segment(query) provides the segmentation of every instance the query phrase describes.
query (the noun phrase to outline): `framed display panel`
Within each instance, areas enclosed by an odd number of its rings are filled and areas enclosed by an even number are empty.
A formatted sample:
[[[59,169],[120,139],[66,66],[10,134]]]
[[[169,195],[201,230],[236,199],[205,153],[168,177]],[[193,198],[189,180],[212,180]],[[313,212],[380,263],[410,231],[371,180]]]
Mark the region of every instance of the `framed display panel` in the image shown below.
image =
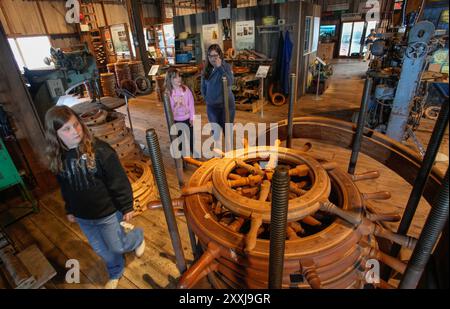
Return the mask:
[[[109,26],[111,41],[116,55],[124,55],[133,58],[133,55],[131,46],[131,42],[130,38],[127,24],[118,24]]]

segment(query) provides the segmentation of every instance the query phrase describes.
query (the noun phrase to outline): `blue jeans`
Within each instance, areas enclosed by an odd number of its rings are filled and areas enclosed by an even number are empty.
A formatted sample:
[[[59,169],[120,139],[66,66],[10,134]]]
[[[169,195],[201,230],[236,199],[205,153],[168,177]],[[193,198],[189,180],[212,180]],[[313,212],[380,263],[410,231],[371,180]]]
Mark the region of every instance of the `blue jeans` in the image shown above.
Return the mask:
[[[209,123],[215,123],[219,124],[222,129],[223,133],[225,129],[225,109],[223,105],[208,105],[207,103],[207,114]],[[230,118],[230,123],[234,123],[235,113],[235,106],[234,102],[230,102],[229,104]],[[214,132],[214,139],[217,141],[220,135],[220,132]]]
[[[142,229],[135,228],[126,234],[120,225],[120,221],[122,221],[122,213],[118,211],[108,216],[100,219],[93,220],[77,218],[76,219],[81,229],[86,236],[90,244],[96,253],[103,259],[106,264],[110,280],[111,279],[119,279],[122,275],[124,271],[125,262],[123,254],[134,250],[141,244],[144,238]]]

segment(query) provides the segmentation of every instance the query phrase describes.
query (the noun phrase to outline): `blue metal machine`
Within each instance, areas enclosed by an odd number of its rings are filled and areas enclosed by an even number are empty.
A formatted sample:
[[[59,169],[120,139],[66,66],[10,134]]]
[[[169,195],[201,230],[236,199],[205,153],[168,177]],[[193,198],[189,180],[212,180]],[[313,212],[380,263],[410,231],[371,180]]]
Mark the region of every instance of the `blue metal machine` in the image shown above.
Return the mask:
[[[408,43],[402,65],[402,70],[398,84],[387,128],[386,134],[397,141],[403,140],[415,93],[420,80],[421,74],[424,68],[425,59],[428,53],[428,44],[434,33],[435,27],[431,22],[425,21],[421,21],[410,30],[408,38]]]
[[[100,90],[98,82],[99,74],[96,64],[95,56],[91,55],[85,45],[72,47],[72,51],[68,52],[63,52],[62,50],[51,48],[50,53],[52,58],[46,58],[45,61],[49,66],[53,61],[54,68],[34,70],[25,69],[24,75],[29,84],[29,90],[40,119],[43,124],[44,122],[45,114],[52,106],[56,105],[60,97],[66,95],[80,87],[87,87],[91,98],[94,101],[100,97]]]

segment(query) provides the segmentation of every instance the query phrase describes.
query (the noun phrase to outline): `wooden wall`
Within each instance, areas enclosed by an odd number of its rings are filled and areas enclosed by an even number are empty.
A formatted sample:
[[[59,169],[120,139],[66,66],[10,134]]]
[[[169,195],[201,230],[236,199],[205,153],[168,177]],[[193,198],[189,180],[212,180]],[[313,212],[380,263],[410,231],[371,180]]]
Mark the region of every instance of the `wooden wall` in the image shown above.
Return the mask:
[[[65,7],[65,1],[37,1],[15,0],[0,0],[0,21],[8,37],[30,36],[37,35],[47,35],[51,36],[51,40],[54,47],[66,47],[76,43],[76,38],[79,34],[75,24],[67,24],[65,20],[65,15],[67,11]],[[99,3],[94,3],[94,7],[99,27],[123,23],[129,24],[129,18],[125,4]],[[145,4],[143,7],[143,17],[157,17],[158,13],[155,5]],[[66,36],[72,34],[73,37]]]
[[[6,35],[11,36],[40,35],[53,34],[58,34],[77,33],[75,25],[65,23],[65,15],[67,10],[64,1],[41,1],[37,2],[18,0],[0,0],[0,18],[5,29]]]

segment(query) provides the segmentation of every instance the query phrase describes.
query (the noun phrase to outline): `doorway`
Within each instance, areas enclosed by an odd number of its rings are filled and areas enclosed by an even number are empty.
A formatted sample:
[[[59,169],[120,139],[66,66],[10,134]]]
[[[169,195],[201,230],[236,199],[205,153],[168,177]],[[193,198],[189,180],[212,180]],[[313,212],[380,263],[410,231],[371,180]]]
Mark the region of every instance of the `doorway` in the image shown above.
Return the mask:
[[[339,57],[356,57],[360,56],[362,46],[364,42],[363,37],[365,25],[365,21],[358,21],[354,22],[345,22],[342,24],[342,28],[340,40]]]

